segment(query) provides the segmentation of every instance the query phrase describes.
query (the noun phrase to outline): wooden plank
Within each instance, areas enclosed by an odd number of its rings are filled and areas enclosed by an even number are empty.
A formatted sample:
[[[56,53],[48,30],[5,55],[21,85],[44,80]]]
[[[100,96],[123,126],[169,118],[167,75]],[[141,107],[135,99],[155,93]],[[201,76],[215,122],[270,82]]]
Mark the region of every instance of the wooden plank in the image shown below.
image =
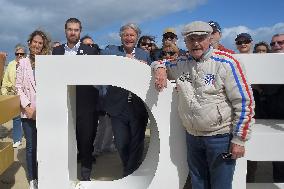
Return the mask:
[[[6,57],[4,53],[0,52],[0,87],[2,85],[2,81],[4,73],[4,67],[6,59]]]
[[[0,166],[0,176],[14,161],[14,151],[12,146],[12,142],[0,142],[0,163],[1,161]]]
[[[10,120],[20,114],[20,99],[18,95],[0,95],[0,124],[4,123]]]

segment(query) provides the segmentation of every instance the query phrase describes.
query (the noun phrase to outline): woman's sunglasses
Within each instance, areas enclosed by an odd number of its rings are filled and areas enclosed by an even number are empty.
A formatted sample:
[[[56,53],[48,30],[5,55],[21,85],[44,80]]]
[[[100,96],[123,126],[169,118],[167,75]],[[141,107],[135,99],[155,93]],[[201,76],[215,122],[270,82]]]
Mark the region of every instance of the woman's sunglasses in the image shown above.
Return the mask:
[[[15,53],[15,56],[24,56],[26,54],[24,53]]]

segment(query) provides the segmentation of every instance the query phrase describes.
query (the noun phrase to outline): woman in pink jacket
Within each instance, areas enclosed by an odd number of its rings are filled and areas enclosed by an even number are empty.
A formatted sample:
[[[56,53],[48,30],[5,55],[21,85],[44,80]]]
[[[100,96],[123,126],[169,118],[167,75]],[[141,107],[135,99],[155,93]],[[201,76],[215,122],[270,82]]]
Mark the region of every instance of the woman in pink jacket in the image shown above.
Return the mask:
[[[28,42],[30,54],[25,58],[24,58],[19,61],[19,65],[16,72],[16,87],[19,97],[20,95],[21,110],[21,114],[22,126],[25,134],[26,142],[26,155],[28,174],[28,179],[30,182],[30,189],[37,189],[37,141],[36,116],[36,92],[35,69],[35,55],[45,55],[50,54],[50,41],[47,35],[43,32],[39,30],[35,30],[29,37]]]

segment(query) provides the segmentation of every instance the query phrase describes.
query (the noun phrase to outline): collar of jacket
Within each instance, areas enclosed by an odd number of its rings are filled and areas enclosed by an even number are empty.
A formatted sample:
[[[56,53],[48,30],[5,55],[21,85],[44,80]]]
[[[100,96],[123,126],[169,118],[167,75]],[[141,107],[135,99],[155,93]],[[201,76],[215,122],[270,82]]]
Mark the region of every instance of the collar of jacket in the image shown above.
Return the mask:
[[[195,60],[197,62],[203,62],[209,59],[211,56],[213,52],[213,48],[211,45],[205,53],[204,53],[200,59],[196,59],[190,55],[189,58],[189,60]]]

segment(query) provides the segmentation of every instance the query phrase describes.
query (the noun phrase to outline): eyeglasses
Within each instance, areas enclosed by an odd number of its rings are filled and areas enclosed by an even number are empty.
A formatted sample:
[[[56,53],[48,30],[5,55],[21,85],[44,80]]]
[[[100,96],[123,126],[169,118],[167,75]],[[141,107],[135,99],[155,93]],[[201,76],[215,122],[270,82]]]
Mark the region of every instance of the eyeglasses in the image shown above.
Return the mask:
[[[236,41],[236,45],[248,44],[252,42],[249,40],[244,40],[242,41]]]
[[[176,52],[170,51],[162,51],[162,56],[167,56],[165,55],[173,56],[177,53]]]
[[[209,38],[209,35],[205,34],[203,35],[191,35],[187,36],[184,40],[187,44],[187,42],[193,43],[191,42],[196,42],[194,43],[198,42],[198,43],[203,41]]]
[[[24,53],[15,53],[15,56],[24,56],[26,54]]]
[[[284,40],[280,41],[271,42],[270,45],[271,47],[276,45],[277,44],[281,46],[284,44]]]
[[[152,45],[152,43],[149,43],[143,42],[142,41],[141,46],[146,46],[151,47]]]

